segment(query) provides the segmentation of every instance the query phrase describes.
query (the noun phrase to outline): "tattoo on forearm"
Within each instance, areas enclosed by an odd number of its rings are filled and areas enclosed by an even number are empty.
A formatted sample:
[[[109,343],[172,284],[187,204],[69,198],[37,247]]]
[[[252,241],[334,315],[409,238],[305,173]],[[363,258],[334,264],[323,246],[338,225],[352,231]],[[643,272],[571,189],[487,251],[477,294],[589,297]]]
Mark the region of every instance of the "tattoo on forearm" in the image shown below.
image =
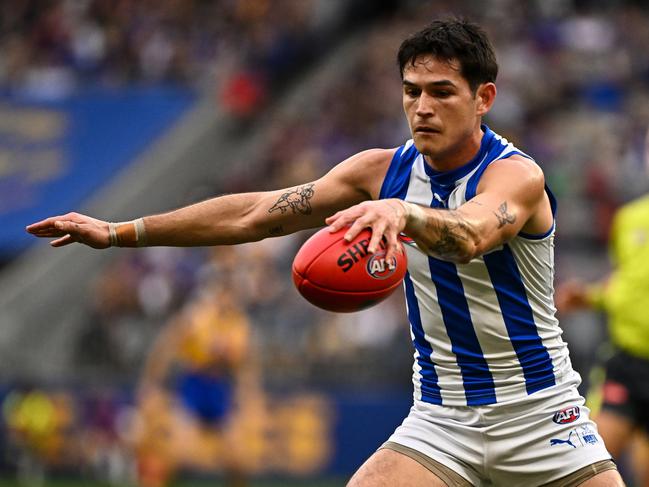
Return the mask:
[[[513,224],[516,220],[516,215],[508,213],[507,202],[505,201],[498,207],[498,212],[493,212],[498,220],[498,228],[501,228],[507,224]]]
[[[283,234],[284,230],[282,226],[283,225],[278,225],[269,229],[269,234],[272,236]]]
[[[268,214],[278,210],[283,214],[290,209],[295,214],[301,214],[308,215],[312,213],[312,208],[309,200],[314,196],[314,189],[315,183],[304,185],[293,188],[281,195],[277,201],[268,211]]]
[[[462,216],[457,211],[449,211],[448,213],[454,221],[442,221],[440,225],[435,230],[439,237],[436,241],[432,242],[429,249],[434,253],[443,257],[452,257],[457,255],[461,252],[462,246],[462,242],[466,242],[468,238],[474,231]]]

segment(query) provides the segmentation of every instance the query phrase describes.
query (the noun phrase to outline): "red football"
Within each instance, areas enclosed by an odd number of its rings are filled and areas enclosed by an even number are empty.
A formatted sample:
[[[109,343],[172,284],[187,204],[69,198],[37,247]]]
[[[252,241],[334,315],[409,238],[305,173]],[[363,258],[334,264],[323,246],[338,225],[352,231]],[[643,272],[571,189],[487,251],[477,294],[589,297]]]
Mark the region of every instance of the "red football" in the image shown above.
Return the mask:
[[[337,312],[353,312],[368,308],[386,298],[399,287],[407,269],[407,260],[404,249],[389,263],[385,260],[384,242],[381,249],[371,255],[367,250],[371,234],[369,229],[363,230],[352,242],[346,242],[343,237],[347,229],[343,229],[331,234],[328,228],[323,228],[306,241],[295,256],[293,264],[293,280],[300,294],[314,305],[327,310]]]

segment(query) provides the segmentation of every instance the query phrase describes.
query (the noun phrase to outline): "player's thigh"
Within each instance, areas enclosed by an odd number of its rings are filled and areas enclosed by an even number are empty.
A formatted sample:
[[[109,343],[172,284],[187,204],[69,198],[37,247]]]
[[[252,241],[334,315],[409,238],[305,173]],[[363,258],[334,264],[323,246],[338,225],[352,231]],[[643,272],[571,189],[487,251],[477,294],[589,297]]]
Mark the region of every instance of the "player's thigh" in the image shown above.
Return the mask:
[[[380,449],[371,456],[359,469],[353,476],[346,487],[447,487],[446,483],[425,467],[410,457],[396,451],[388,449]]]
[[[619,458],[631,440],[633,435],[634,425],[631,419],[624,416],[614,411],[603,409],[595,416],[594,420],[598,427],[598,431],[604,442],[608,450],[614,458]]]
[[[598,474],[591,478],[580,484],[579,483],[579,487],[624,487],[625,485],[620,475],[617,470],[608,470]]]

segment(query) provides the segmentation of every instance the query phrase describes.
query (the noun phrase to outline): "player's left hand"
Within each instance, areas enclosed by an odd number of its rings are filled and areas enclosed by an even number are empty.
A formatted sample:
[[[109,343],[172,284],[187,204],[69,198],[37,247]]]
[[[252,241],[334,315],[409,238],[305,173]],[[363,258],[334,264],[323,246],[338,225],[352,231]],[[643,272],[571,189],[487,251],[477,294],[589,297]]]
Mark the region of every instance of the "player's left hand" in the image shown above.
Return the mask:
[[[406,227],[407,216],[405,203],[398,199],[383,199],[385,200],[366,201],[336,213],[325,220],[326,224],[330,226],[330,232],[335,232],[346,226],[350,226],[344,236],[345,240],[352,241],[364,228],[370,228],[372,235],[368,248],[369,253],[375,253],[384,237],[387,245],[385,258],[389,261],[401,248],[398,244],[398,236]]]

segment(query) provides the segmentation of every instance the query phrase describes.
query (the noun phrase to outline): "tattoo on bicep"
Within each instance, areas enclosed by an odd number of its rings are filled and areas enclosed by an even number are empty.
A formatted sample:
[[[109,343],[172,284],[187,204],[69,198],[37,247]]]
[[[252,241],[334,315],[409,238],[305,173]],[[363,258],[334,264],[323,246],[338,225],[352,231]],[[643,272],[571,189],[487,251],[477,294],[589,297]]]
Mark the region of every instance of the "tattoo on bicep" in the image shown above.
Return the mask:
[[[501,228],[507,224],[513,224],[516,220],[516,215],[508,213],[507,202],[505,201],[498,207],[498,212],[493,212],[498,220],[498,228]]]
[[[284,230],[282,225],[278,225],[269,229],[269,234],[272,236],[280,235],[283,234]]]
[[[268,214],[278,210],[283,214],[290,209],[293,214],[301,214],[308,215],[312,213],[312,208],[310,202],[311,199],[314,195],[314,188],[315,184],[311,183],[303,186],[299,186],[291,189],[282,194],[277,201],[268,211]]]

